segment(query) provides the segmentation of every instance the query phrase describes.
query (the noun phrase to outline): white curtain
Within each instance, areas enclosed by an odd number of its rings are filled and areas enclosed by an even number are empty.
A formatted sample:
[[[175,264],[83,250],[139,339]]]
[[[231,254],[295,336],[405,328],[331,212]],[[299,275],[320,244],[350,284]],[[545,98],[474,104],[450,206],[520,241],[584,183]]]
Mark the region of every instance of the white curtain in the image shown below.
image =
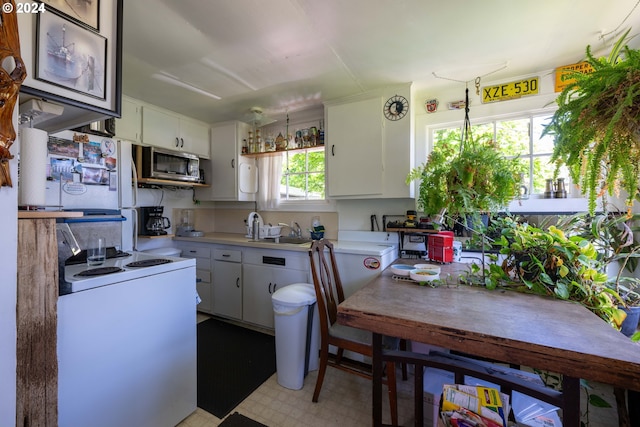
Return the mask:
[[[260,210],[272,210],[278,208],[280,201],[280,183],[282,176],[282,155],[275,155],[271,156],[262,156],[258,158],[258,169],[259,181],[257,199],[257,208]]]

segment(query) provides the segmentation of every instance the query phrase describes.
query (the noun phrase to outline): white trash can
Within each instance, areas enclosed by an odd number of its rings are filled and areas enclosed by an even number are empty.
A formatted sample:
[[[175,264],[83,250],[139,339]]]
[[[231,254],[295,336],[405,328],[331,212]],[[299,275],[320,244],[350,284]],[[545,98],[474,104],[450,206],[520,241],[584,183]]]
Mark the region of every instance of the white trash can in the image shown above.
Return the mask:
[[[276,354],[277,380],[281,386],[295,390],[301,389],[308,371],[317,370],[319,365],[319,319],[315,291],[313,285],[305,283],[296,283],[278,289],[272,296],[274,315]]]

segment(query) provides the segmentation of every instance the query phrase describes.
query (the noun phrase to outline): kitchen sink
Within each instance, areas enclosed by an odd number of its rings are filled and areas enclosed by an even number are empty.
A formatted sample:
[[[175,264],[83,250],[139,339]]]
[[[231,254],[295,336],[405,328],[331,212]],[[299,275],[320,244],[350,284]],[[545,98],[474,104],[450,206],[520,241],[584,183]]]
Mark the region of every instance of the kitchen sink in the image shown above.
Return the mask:
[[[249,240],[249,242],[261,243],[270,243],[294,245],[309,245],[313,240],[310,238],[284,236],[276,239],[274,238],[269,238],[261,239],[257,241]]]
[[[282,244],[302,244],[311,243],[313,239],[309,238],[299,237],[281,236],[279,239],[279,243]]]

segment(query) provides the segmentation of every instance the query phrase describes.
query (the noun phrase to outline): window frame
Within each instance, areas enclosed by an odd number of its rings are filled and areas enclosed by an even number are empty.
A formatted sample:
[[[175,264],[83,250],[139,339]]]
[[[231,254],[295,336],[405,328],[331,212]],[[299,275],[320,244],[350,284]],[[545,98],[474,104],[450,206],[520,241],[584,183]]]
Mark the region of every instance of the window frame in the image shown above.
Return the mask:
[[[280,177],[281,183],[285,180],[285,190],[284,199],[281,191],[280,195],[280,204],[290,204],[301,203],[306,205],[324,203],[328,202],[327,193],[326,160],[326,151],[324,146],[316,146],[283,152],[282,173]],[[291,175],[304,175],[305,179],[305,193],[304,198],[297,198],[293,199],[289,198],[289,180],[284,170],[288,170],[289,162],[289,155],[294,155],[305,154],[305,166],[304,171],[291,173]],[[309,191],[308,187],[309,181],[309,175],[321,174],[324,175],[323,186],[323,198],[309,198]],[[320,152],[323,154],[323,160],[324,166],[322,171],[309,171],[309,153]]]
[[[496,138],[497,130],[497,123],[502,122],[513,121],[527,119],[529,122],[528,154],[508,155],[509,158],[519,157],[528,160],[528,175],[523,184],[528,188],[526,198],[543,198],[543,192],[539,192],[533,193],[534,181],[534,160],[537,158],[549,157],[553,152],[535,152],[534,136],[533,127],[535,118],[550,118],[556,110],[555,108],[548,108],[534,112],[522,112],[505,115],[491,116],[478,119],[471,123],[472,127],[482,126],[491,124],[493,131],[493,138]],[[427,134],[429,149],[429,153],[434,149],[436,142],[434,137],[436,132],[445,129],[462,129],[463,121],[459,121],[435,124],[428,126]],[[566,185],[571,185],[571,176],[564,176]]]

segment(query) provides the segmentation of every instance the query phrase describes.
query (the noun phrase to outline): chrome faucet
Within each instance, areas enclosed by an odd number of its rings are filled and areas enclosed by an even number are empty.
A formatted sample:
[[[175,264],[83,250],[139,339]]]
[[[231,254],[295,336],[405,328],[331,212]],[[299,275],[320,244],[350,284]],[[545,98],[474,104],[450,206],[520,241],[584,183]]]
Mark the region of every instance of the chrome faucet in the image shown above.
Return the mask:
[[[287,227],[291,229],[291,231],[289,235],[291,237],[296,237],[301,238],[302,236],[302,231],[300,225],[296,222],[292,223],[297,227],[292,227],[291,225],[283,223],[278,223],[279,226]]]

